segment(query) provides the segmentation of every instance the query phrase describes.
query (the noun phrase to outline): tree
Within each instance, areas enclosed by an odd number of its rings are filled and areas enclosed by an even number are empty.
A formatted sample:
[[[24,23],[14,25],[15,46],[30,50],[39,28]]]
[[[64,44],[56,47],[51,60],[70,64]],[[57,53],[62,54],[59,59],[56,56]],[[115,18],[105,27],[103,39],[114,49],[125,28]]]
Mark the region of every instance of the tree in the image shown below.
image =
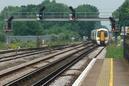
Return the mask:
[[[56,0],[52,0],[52,3],[56,3]]]
[[[79,22],[75,21],[65,22],[42,22],[36,21],[38,22],[13,22],[13,34],[16,35],[44,35],[49,34],[49,35],[53,34],[63,36],[64,38],[68,38],[72,36],[83,36],[85,35],[90,36],[90,31],[95,28],[100,26],[100,22]],[[24,5],[20,7],[13,7],[11,6],[7,8],[7,7],[2,11],[0,20],[0,24],[2,20],[1,19],[3,17],[4,11],[5,13],[8,9],[11,13],[8,15],[14,15],[16,11],[17,12],[22,12],[22,16],[26,17],[26,14],[23,12],[38,12],[41,7],[44,6],[46,7],[45,12],[66,12],[70,12],[69,7],[67,5],[59,3],[56,3],[56,0],[52,0],[52,2],[49,1],[51,0],[44,0],[41,4],[37,5],[28,5],[24,6]],[[94,17],[98,17],[99,13],[98,9],[96,7],[89,5],[81,5],[74,9],[78,12],[92,12],[97,13],[94,16]],[[90,16],[89,14],[86,15]],[[60,15],[62,13],[58,14]],[[57,13],[56,16],[58,16]],[[68,14],[65,15],[68,16]],[[50,13],[49,15],[51,15]],[[0,27],[2,27],[1,25]]]
[[[117,18],[119,18],[119,22],[117,23],[121,26],[119,27],[125,26],[123,25],[129,26],[129,0],[126,0],[117,10],[113,12],[113,16]]]
[[[79,34],[83,37],[85,35],[89,37],[90,37],[90,34],[91,30],[95,29],[100,25],[97,25],[101,23],[98,22],[94,22],[90,21],[92,22],[80,22],[78,23],[80,27],[79,32]],[[81,5],[77,7],[76,10],[78,12],[85,12],[87,13],[83,15],[87,15],[87,17],[98,17],[99,16],[99,12],[97,8],[93,6],[89,5]],[[92,15],[94,16],[91,16]],[[96,28],[96,26],[97,26],[97,27]]]

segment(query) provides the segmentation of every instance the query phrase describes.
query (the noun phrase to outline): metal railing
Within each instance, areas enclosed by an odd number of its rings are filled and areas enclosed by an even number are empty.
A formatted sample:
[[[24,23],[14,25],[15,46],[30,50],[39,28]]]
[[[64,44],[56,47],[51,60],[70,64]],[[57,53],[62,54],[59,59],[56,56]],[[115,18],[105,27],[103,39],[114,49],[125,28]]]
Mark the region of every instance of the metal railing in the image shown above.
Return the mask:
[[[111,16],[111,13],[103,12],[104,13],[92,12],[76,12],[76,18],[96,18],[100,17],[103,18],[107,18]],[[6,12],[4,16],[5,19],[8,19],[10,16],[14,16],[14,18],[36,18],[38,13],[36,12],[15,12],[17,13],[11,12]],[[71,13],[69,12],[44,12],[43,15],[44,18],[69,18],[69,17]]]

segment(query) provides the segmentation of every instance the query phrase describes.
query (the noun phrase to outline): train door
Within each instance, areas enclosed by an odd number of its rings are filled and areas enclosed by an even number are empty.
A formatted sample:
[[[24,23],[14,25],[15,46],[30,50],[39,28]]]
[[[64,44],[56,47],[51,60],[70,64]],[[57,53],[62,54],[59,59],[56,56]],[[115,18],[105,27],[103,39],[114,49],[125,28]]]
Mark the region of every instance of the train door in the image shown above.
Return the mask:
[[[102,45],[106,44],[105,43],[106,32],[102,30],[100,31],[98,31],[98,35],[101,46]]]
[[[101,31],[100,34],[100,41],[103,42],[105,41],[105,35],[104,31]]]

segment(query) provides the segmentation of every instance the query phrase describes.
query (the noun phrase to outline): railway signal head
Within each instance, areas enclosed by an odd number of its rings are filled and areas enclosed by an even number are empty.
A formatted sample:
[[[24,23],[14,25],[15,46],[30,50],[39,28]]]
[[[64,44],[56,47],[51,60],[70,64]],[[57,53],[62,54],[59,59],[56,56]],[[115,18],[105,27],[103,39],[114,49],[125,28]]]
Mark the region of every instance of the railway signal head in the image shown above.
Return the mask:
[[[109,17],[109,19],[111,23],[112,31],[114,32],[116,28],[116,22],[114,18],[113,17]]]
[[[10,17],[9,18],[7,21],[10,22],[15,18],[12,16]]]
[[[39,11],[37,15],[37,20],[42,20],[43,18],[43,14],[45,13],[43,13],[45,9],[45,6],[43,6]]]
[[[113,17],[109,17],[109,18],[111,22],[115,22],[115,19]]]
[[[70,16],[69,14],[70,20],[74,20],[75,18],[75,9],[72,9],[74,8],[70,6],[69,8],[71,12]]]
[[[7,20],[7,24],[5,30],[7,32],[13,31],[12,30],[12,20],[15,18],[13,16],[9,17],[9,19]]]
[[[115,29],[113,27],[112,32],[115,32]]]

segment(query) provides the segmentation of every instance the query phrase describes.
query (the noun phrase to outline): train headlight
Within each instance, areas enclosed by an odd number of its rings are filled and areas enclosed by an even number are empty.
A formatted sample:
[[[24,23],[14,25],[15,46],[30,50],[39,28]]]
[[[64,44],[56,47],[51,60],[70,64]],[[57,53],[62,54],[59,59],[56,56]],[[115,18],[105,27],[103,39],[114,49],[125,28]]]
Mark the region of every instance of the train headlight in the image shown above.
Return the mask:
[[[97,40],[100,41],[100,39],[101,38],[97,37]]]

